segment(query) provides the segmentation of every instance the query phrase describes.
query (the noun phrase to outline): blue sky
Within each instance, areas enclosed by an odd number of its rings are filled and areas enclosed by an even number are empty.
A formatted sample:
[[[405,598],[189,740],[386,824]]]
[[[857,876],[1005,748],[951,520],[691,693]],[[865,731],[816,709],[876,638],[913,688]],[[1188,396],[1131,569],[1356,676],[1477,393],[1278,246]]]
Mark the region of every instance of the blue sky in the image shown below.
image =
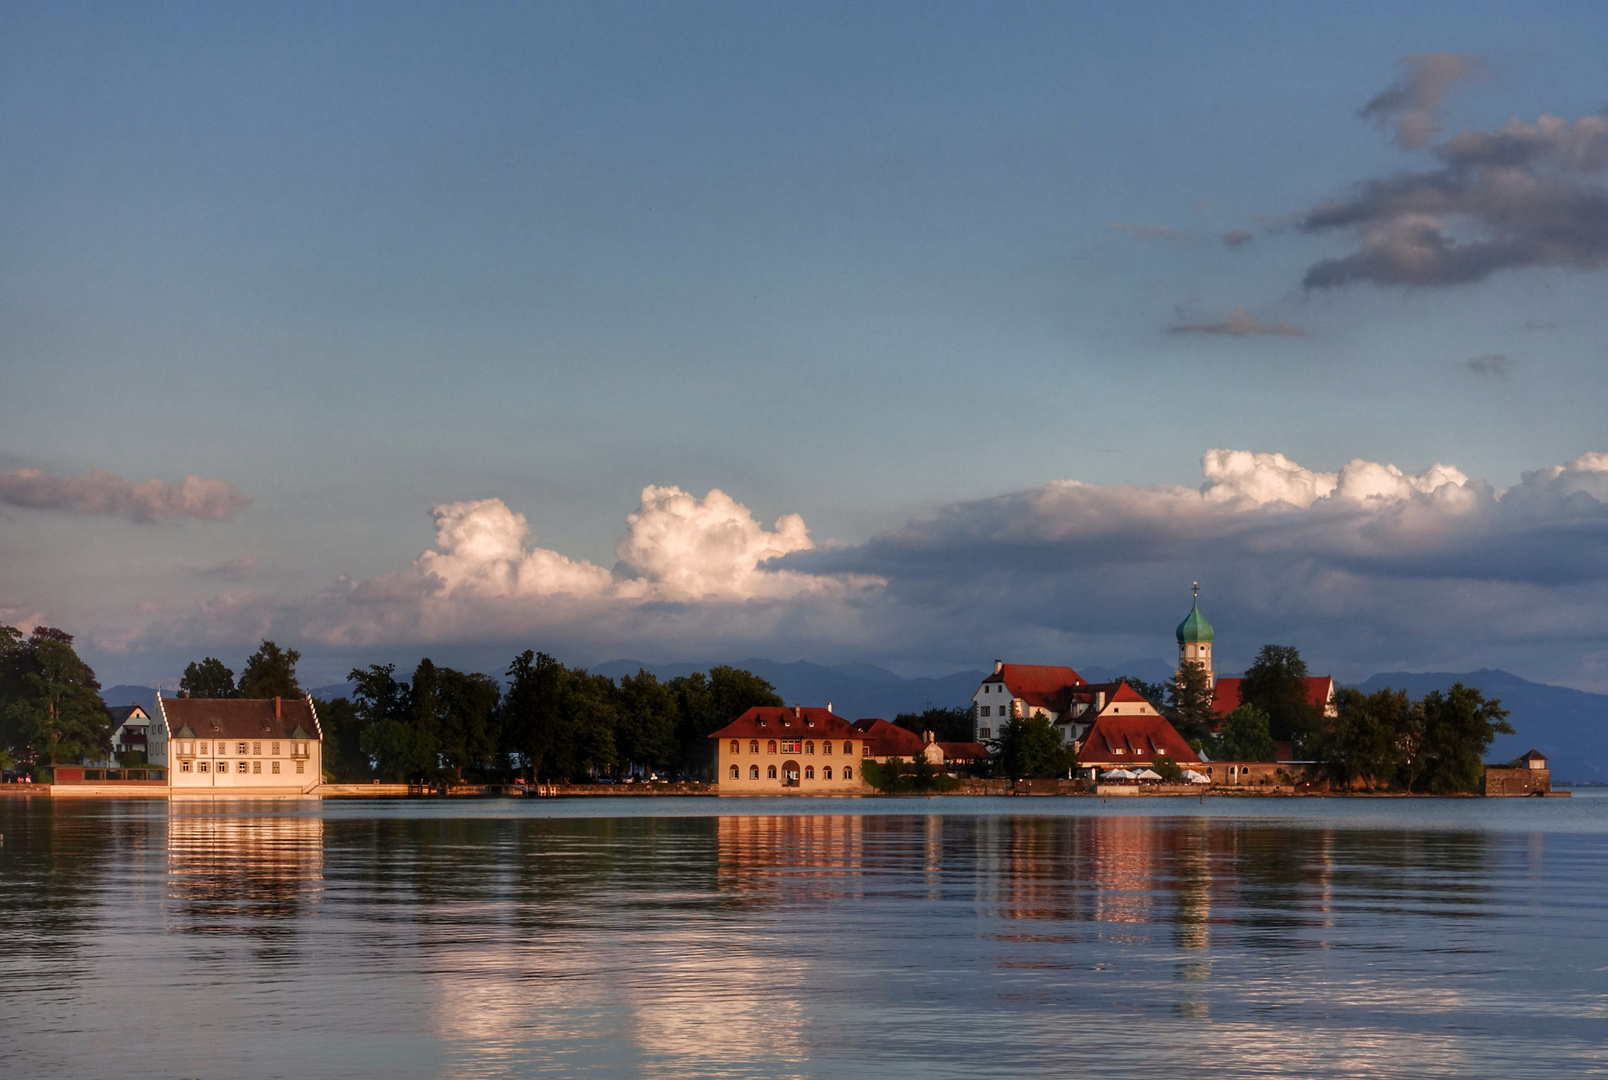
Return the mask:
[[[0,616],[72,629],[108,677],[151,682],[204,653],[234,656],[263,633],[300,645],[313,672],[336,677],[355,656],[445,653],[494,668],[517,644],[588,662],[623,655],[695,660],[735,650],[823,660],[870,659],[913,671],[977,664],[1002,651],[1095,664],[1166,653],[1179,599],[1201,577],[1249,651],[1283,633],[1336,673],[1485,662],[1580,686],[1608,686],[1608,621],[1558,601],[1596,599],[1604,579],[1529,585],[1526,601],[1439,547],[1410,572],[1443,610],[1524,611],[1525,631],[1424,623],[1308,569],[1252,603],[1254,547],[1177,552],[1131,576],[1072,544],[1035,556],[975,528],[935,599],[878,552],[935,522],[976,516],[1062,480],[1128,490],[1203,483],[1202,452],[1218,447],[1275,454],[1324,475],[1360,458],[1418,474],[1442,462],[1502,493],[1524,476],[1604,449],[1606,305],[1592,207],[1603,173],[1588,162],[1563,178],[1585,200],[1578,251],[1519,258],[1478,279],[1302,285],[1309,269],[1412,222],[1375,216],[1365,184],[1437,168],[1446,139],[1552,116],[1574,125],[1608,105],[1602,5],[602,5],[11,5],[0,20],[0,473]],[[442,549],[431,508],[496,499],[527,522],[509,550],[549,550],[648,586],[582,602],[550,585],[427,585],[498,604],[498,616],[352,618],[330,609],[329,591],[421,573],[415,560]],[[643,502],[649,484],[727,493],[763,527],[796,512],[819,552],[747,537],[718,558],[786,555],[766,573],[859,575],[837,593],[739,575],[708,591],[657,554],[618,555],[627,513],[665,513],[695,531],[710,506]],[[1405,149],[1395,115],[1359,115],[1424,53],[1471,58],[1436,96],[1434,140]],[[1604,537],[1594,468],[1578,466],[1570,502],[1504,548],[1523,564],[1542,525],[1595,552]],[[217,479],[213,501],[103,499],[107,487],[58,485],[98,469],[135,483]],[[1438,220],[1457,243],[1513,222],[1452,209]],[[1324,200],[1355,200],[1362,226],[1303,228]],[[696,561],[702,539],[658,537]],[[1058,611],[1035,611],[1035,597],[1065,594]]]

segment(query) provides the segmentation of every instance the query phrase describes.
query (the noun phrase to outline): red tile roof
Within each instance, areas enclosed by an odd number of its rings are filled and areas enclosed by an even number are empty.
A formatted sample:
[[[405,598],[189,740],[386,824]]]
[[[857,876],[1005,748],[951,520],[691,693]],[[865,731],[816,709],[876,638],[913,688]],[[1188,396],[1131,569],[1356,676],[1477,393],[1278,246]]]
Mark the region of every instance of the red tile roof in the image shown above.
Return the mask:
[[[920,735],[881,719],[862,719],[853,723],[852,727],[865,738],[871,747],[871,756],[876,757],[900,756],[912,759],[923,752],[924,744]]]
[[[861,737],[859,733],[847,721],[824,708],[814,707],[756,707],[751,708],[733,720],[725,727],[708,736],[713,739],[728,737],[757,738]]]
[[[1079,763],[1104,767],[1114,764],[1147,764],[1164,755],[1181,764],[1198,764],[1201,760],[1167,720],[1159,716],[1134,714],[1128,715],[1104,716],[1097,720],[1083,741],[1078,754]]]
[[[311,698],[229,699],[169,698],[157,696],[158,714],[165,717],[170,737],[181,737],[181,731],[187,727],[195,738],[254,739],[321,739],[321,730]]]
[[[1214,719],[1220,720],[1242,704],[1241,690],[1242,678],[1218,678],[1215,684],[1212,705],[1212,715]],[[1327,709],[1333,685],[1332,677],[1307,677],[1305,681],[1309,703],[1320,710]]]
[[[983,759],[988,756],[988,749],[985,744],[974,742],[937,742],[947,761],[960,762],[971,762]]]
[[[1039,707],[1062,714],[1066,713],[1070,687],[1085,685],[1085,680],[1070,667],[1037,665],[1003,664],[999,671],[984,678],[983,683],[1003,683],[1013,697],[1021,699],[1031,707]]]

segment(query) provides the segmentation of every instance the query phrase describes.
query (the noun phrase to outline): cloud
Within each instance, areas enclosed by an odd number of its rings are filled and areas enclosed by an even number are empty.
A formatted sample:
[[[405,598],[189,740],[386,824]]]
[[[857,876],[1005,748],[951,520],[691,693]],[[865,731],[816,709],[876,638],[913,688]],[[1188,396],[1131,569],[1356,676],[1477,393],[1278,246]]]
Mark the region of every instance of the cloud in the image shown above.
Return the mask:
[[[1276,336],[1304,336],[1305,331],[1291,324],[1282,322],[1268,325],[1262,323],[1249,313],[1245,306],[1236,309],[1220,322],[1181,325],[1170,328],[1170,333],[1205,333],[1214,335],[1235,336],[1269,335]]]
[[[56,478],[36,469],[23,469],[0,475],[0,502],[21,507],[118,516],[143,524],[165,517],[189,517],[211,521],[230,521],[251,501],[232,485],[216,478],[204,479],[191,474],[178,484],[166,484],[154,479],[138,484],[97,468],[84,477]]]
[[[1398,65],[1403,69],[1402,77],[1367,103],[1358,113],[1363,119],[1372,119],[1381,128],[1396,124],[1395,140],[1403,149],[1416,150],[1427,144],[1437,131],[1440,105],[1447,89],[1452,85],[1484,69],[1486,62],[1482,57],[1441,53],[1423,53],[1406,56]]]
[[[1172,228],[1160,225],[1113,222],[1108,227],[1113,230],[1123,232],[1142,240],[1157,240],[1179,242],[1188,242],[1192,239],[1186,234]]]
[[[1531,124],[1515,118],[1493,131],[1463,131],[1428,149],[1437,167],[1363,181],[1349,197],[1318,203],[1301,218],[1300,227],[1310,233],[1347,232],[1356,239],[1357,249],[1348,255],[1320,260],[1308,269],[1303,284],[1310,289],[1334,287],[1360,280],[1385,285],[1449,286],[1479,281],[1500,270],[1545,267],[1595,269],[1608,263],[1608,191],[1601,178],[1608,161],[1608,115],[1596,114],[1570,121],[1544,114]],[[1434,110],[1447,86],[1473,69],[1467,57],[1410,56],[1408,77],[1369,103],[1362,113],[1382,122],[1399,116],[1398,143],[1409,150],[1427,146],[1434,131]]]
[[[1533,676],[1585,683],[1608,638],[1608,452],[1585,453],[1564,464],[1523,472],[1518,483],[1501,490],[1444,462],[1411,468],[1360,457],[1326,470],[1275,453],[1213,448],[1202,455],[1200,487],[1100,485],[1068,480],[949,506],[855,544],[817,546],[795,514],[763,527],[744,506],[717,490],[701,498],[674,487],[646,487],[615,550],[620,564],[610,570],[536,545],[525,517],[494,498],[435,507],[436,541],[413,564],[365,581],[342,580],[315,596],[277,598],[249,590],[225,590],[198,608],[160,612],[138,632],[96,639],[145,653],[166,649],[180,656],[270,636],[314,653],[385,659],[420,647],[492,670],[523,648],[540,648],[577,663],[620,656],[680,659],[761,655],[932,666],[976,666],[996,656],[1097,665],[1171,652],[1171,630],[1188,607],[1188,583],[1200,579],[1225,670],[1243,665],[1264,641],[1297,643],[1316,670],[1353,678],[1406,666],[1454,671],[1501,665]]]
[[[1224,244],[1230,247],[1237,247],[1253,240],[1255,236],[1250,232],[1243,229],[1234,229],[1224,234],[1221,238]]]
[[[1478,376],[1505,380],[1509,378],[1514,367],[1514,362],[1506,354],[1484,354],[1464,360],[1461,365],[1471,373]]]

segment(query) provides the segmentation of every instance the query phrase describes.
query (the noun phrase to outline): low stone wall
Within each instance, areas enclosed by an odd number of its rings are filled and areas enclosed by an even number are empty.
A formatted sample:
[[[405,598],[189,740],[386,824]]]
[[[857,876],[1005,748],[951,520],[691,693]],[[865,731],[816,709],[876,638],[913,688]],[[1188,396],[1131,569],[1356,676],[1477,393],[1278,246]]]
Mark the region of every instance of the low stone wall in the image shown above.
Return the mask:
[[[1482,785],[1482,795],[1498,797],[1508,797],[1545,795],[1551,792],[1550,769],[1500,768],[1486,767]]]

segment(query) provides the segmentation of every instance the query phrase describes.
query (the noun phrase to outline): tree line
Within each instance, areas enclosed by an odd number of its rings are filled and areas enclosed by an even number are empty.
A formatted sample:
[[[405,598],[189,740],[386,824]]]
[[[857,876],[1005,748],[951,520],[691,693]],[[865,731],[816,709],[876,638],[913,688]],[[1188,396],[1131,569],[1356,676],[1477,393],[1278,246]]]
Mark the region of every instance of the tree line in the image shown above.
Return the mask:
[[[636,773],[704,774],[710,761],[709,735],[751,707],[783,705],[772,684],[748,671],[724,665],[663,681],[644,669],[618,680],[565,665],[549,655],[528,650],[513,658],[502,680],[421,660],[410,674],[400,678],[395,664],[372,665],[351,670],[352,693],[317,702],[324,733],[324,770],[337,782],[479,780],[504,780],[517,773],[531,780],[573,780]],[[195,697],[299,696],[295,672],[299,654],[266,641],[235,684],[232,670],[212,656],[187,666],[180,691]]]

